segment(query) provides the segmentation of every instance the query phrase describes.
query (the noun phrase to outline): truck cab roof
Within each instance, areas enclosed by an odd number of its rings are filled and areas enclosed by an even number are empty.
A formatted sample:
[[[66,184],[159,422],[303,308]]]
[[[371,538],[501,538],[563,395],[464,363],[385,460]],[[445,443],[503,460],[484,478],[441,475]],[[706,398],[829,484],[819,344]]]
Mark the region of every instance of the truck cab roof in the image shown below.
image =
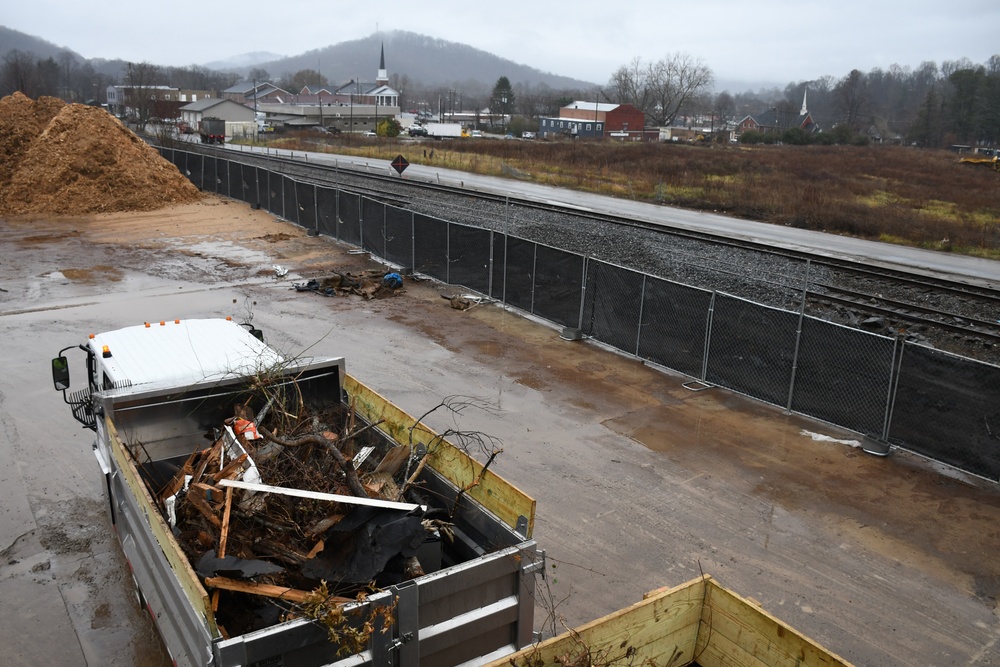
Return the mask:
[[[192,384],[218,381],[225,378],[257,374],[276,367],[284,360],[276,351],[250,333],[248,329],[227,318],[178,320],[149,323],[97,334],[90,339],[89,344],[102,369],[103,377],[99,379],[106,388],[134,385],[163,384]]]

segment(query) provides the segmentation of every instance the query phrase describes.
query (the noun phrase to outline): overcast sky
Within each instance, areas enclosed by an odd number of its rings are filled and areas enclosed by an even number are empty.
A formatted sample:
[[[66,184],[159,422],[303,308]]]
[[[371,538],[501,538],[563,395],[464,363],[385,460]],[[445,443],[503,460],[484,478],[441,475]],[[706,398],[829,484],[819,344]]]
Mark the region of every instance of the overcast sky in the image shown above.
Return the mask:
[[[55,0],[8,1],[0,12],[0,24],[74,50],[83,56],[180,66],[224,60],[253,51],[266,51],[288,56],[390,30],[403,30],[469,45],[538,69],[603,85],[615,69],[637,57],[649,63],[674,52],[686,53],[710,67],[719,82],[775,83],[780,86],[830,75],[839,78],[856,68],[864,72],[897,64],[916,69],[924,60],[940,63],[965,57],[980,65],[1000,51],[1000,0],[758,0],[754,2],[646,0],[622,3],[592,0],[514,3],[428,3],[387,0],[365,3],[330,0],[213,0],[203,3]],[[402,54],[387,54],[389,72],[405,73]]]

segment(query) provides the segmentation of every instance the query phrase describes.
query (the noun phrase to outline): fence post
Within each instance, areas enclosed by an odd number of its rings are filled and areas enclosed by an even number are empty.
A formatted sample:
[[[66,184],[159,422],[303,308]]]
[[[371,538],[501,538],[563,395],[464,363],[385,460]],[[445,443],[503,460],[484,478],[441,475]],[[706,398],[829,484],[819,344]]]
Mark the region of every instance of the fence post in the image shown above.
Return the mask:
[[[805,273],[800,304],[799,314],[790,375],[789,390],[785,408],[787,413],[791,411],[797,372],[797,363],[799,352],[802,333],[802,326],[804,319],[804,313],[808,288],[808,282],[811,263],[811,259],[806,259]]]
[[[537,253],[538,243],[533,243],[533,260],[531,278],[532,276],[531,303],[529,312],[534,313],[535,292],[537,271]]]
[[[707,382],[707,369],[710,351],[711,339],[712,322],[714,315],[714,308],[717,292],[713,289],[706,318],[705,342],[704,349],[701,376],[699,379],[702,383]]]
[[[640,295],[640,299],[637,328],[634,353],[638,358],[639,354],[639,349],[641,338],[641,334],[643,318],[644,304],[644,297],[647,278],[646,274],[642,274],[642,285]]]
[[[583,258],[582,277],[581,285],[582,285],[580,297],[578,323],[578,330],[582,332],[586,299],[587,281],[589,264],[590,258],[586,254]]]

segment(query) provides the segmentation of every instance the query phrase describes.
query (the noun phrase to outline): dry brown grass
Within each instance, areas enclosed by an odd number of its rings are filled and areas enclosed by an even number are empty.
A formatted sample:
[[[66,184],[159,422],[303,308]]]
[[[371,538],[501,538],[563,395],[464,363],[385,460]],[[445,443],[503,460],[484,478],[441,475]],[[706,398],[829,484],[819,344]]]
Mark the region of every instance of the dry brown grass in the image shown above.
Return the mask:
[[[713,211],[762,222],[1000,259],[1000,174],[982,167],[960,164],[955,153],[886,146],[738,146],[600,142],[536,141],[469,139],[442,142],[383,139],[361,143],[356,137],[343,137],[326,144],[330,151],[390,160],[401,153],[411,162],[524,180],[700,210]],[[314,141],[307,146],[294,139],[285,139],[286,147],[315,150]]]

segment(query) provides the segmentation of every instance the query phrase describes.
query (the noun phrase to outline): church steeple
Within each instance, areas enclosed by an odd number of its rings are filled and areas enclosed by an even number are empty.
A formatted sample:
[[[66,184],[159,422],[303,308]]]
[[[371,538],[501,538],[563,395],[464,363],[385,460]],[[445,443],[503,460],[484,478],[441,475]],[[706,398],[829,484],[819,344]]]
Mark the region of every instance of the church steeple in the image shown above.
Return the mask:
[[[800,116],[808,115],[807,106],[807,88],[804,89],[803,101],[802,106],[800,112]]]
[[[385,65],[384,46],[384,42],[381,46],[380,61],[378,72],[376,80],[376,84],[381,85],[387,85],[389,81]]]

